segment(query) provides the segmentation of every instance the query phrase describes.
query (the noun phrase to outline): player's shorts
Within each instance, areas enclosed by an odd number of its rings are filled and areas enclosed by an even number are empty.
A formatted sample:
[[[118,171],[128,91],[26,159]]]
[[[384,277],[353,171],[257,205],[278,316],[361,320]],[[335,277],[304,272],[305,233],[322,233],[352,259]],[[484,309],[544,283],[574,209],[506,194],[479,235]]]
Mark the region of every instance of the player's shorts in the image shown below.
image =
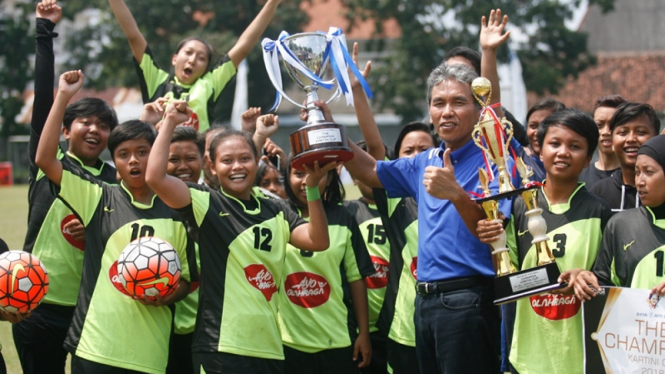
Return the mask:
[[[387,343],[387,358],[388,364],[391,368],[393,374],[415,374],[419,373],[418,363],[416,353],[416,348],[408,346],[396,342],[388,338]]]
[[[292,374],[358,374],[357,362],[353,362],[353,346],[342,348],[325,350],[314,353],[307,353],[285,346],[284,349],[285,360],[284,365],[285,373]]]
[[[176,334],[172,332],[170,337],[168,362],[166,372],[166,374],[193,374],[195,373],[194,369],[192,347],[193,333],[185,334]]]
[[[98,363],[81,358],[73,354],[72,358],[72,362],[71,373],[74,374],[146,374],[143,372],[136,371],[123,368],[114,367],[99,363]]]
[[[370,338],[372,350],[370,365],[360,369],[360,374],[387,374],[387,360],[386,351],[387,337],[380,331],[370,332]],[[357,362],[361,362],[360,358]]]
[[[221,352],[197,352],[193,354],[195,370],[195,374],[204,373],[201,369],[205,370],[205,374],[248,374],[252,373],[273,374],[284,374],[283,360],[278,360],[244,356]]]

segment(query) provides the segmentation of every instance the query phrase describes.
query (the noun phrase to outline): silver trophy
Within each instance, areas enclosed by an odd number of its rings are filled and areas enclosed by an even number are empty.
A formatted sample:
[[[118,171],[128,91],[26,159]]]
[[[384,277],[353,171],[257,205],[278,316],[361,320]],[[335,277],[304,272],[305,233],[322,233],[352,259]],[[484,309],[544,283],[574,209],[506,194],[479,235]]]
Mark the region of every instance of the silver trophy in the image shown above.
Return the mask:
[[[291,148],[294,155],[292,167],[302,170],[304,165],[312,165],[316,160],[321,165],[331,162],[345,162],[355,157],[348,145],[346,130],[343,126],[325,120],[322,112],[313,102],[318,99],[317,91],[319,87],[336,90],[328,102],[332,101],[344,93],[348,103],[352,103],[351,89],[347,71],[349,67],[360,79],[367,92],[369,88],[348,55],[345,38],[339,29],[331,28],[330,33],[312,32],[289,35],[283,31],[276,42],[265,38],[262,43],[266,68],[271,81],[278,93],[273,110],[277,109],[283,98],[308,112],[307,124],[290,135]],[[302,105],[285,94],[283,90],[278,60],[280,55],[288,75],[306,92],[306,105]],[[333,66],[336,79],[325,81],[323,77],[329,65]]]

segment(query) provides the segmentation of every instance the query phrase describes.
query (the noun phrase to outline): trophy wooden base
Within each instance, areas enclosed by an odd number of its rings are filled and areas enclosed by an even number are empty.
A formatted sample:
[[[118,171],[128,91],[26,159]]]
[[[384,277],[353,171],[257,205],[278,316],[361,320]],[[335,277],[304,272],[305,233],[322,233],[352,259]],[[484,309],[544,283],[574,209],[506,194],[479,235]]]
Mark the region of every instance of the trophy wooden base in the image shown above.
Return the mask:
[[[300,170],[304,170],[303,165],[312,166],[316,160],[322,166],[330,162],[343,162],[351,160],[354,156],[352,150],[348,147],[348,143],[346,131],[344,127],[330,122],[318,122],[301,128],[290,135],[290,140],[291,148],[295,156],[291,164],[294,169]]]
[[[555,289],[566,287],[567,283],[559,283],[558,278],[560,275],[560,271],[556,263],[552,263],[543,265],[498,277],[494,278],[495,296],[494,304],[498,305],[514,301],[521,298],[543,293]]]

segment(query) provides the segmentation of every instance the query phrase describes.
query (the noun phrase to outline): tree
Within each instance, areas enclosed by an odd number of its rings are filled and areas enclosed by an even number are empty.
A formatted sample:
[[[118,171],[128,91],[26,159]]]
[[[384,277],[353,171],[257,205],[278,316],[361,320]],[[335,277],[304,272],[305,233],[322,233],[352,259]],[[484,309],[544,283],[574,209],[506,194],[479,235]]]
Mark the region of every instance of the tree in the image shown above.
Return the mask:
[[[139,1],[126,1],[159,64],[164,68],[168,68],[177,43],[185,37],[195,35],[201,36],[213,46],[217,60],[230,49],[264,4],[264,0],[240,0],[231,2],[220,0],[143,0]],[[87,9],[101,9],[100,21],[69,37],[65,48],[73,55],[69,62],[73,66],[82,68],[86,74],[86,85],[98,89],[121,86],[139,86],[130,49],[124,35],[110,11],[107,0],[70,0],[64,8],[65,17],[71,18]],[[274,94],[265,69],[259,44],[248,57],[249,73],[249,105],[269,108],[274,100]],[[307,15],[298,9],[299,5],[296,1],[283,1],[265,34],[272,39],[276,38],[281,30],[298,31],[307,21]],[[224,91],[211,118],[224,120],[229,119],[233,102],[233,86],[231,83]]]
[[[422,119],[425,108],[425,82],[430,72],[445,59],[445,51],[459,45],[477,48],[480,20],[483,15],[488,15],[491,9],[499,8],[510,17],[511,23],[527,31],[525,40],[518,43],[518,55],[522,61],[525,84],[528,90],[541,94],[546,92],[555,93],[563,86],[567,77],[575,77],[586,68],[595,63],[595,58],[587,50],[587,35],[566,29],[564,21],[572,16],[571,5],[579,5],[580,0],[563,1],[549,0],[518,1],[510,0],[472,1],[460,0],[342,0],[349,10],[347,15],[352,27],[355,21],[370,19],[375,21],[377,37],[383,31],[382,20],[395,19],[401,28],[401,36],[394,44],[394,51],[384,60],[377,64],[370,77],[377,103],[381,109],[391,108],[406,121]],[[589,4],[598,4],[605,12],[613,9],[614,0],[590,0]],[[386,44],[379,40],[369,44],[371,49],[382,50]],[[498,53],[506,59],[507,51],[505,46]]]

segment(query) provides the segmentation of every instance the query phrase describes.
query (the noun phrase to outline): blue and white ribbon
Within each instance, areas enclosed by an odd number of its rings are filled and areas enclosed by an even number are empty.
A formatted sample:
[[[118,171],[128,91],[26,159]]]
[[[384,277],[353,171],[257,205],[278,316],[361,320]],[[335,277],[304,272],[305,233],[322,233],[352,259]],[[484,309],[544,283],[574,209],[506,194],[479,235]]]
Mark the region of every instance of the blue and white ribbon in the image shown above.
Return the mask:
[[[353,95],[351,91],[351,85],[348,70],[350,69],[356,77],[369,98],[373,98],[373,94],[368,84],[348,53],[345,36],[340,28],[334,27],[330,27],[326,36],[328,43],[328,48],[332,53],[330,60],[333,71],[340,88],[346,99],[347,105],[353,105]]]

